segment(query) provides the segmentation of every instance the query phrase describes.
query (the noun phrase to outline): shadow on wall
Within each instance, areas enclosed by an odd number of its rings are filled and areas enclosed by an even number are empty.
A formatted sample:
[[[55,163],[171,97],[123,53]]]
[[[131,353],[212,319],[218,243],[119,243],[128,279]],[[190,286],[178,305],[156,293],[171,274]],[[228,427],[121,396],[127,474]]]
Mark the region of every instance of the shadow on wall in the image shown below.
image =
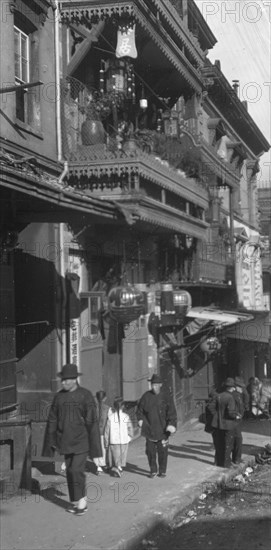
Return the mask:
[[[73,281],[66,278],[60,277],[54,266],[53,262],[31,255],[20,250],[17,250],[15,256],[15,301],[17,356],[20,360],[42,341],[45,340],[50,344],[56,336],[52,334],[55,329],[62,329],[69,322],[69,318],[73,318],[80,315],[80,302],[76,295],[73,285]],[[68,304],[70,313],[64,321],[57,317],[56,312],[56,305],[60,306],[64,300]]]

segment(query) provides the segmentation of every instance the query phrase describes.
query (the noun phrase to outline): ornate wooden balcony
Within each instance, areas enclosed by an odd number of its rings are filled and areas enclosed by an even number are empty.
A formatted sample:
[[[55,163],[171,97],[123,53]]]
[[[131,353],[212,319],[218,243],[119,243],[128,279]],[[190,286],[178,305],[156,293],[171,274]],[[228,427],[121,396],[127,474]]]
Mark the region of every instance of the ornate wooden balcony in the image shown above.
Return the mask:
[[[184,129],[182,136],[175,137],[153,130],[146,129],[131,131],[128,123],[120,120],[116,130],[108,121],[108,115],[111,108],[105,95],[93,103],[93,95],[89,103],[89,92],[84,85],[70,77],[64,83],[62,97],[62,138],[64,154],[69,163],[69,172],[66,182],[70,186],[82,190],[85,194],[125,203],[126,208],[140,203],[140,215],[148,221],[161,224],[178,231],[182,228],[189,234],[202,238],[208,225],[205,221],[205,213],[209,203],[207,187],[200,181],[200,163],[199,148],[190,133]],[[103,113],[107,118],[103,125]],[[95,103],[95,112],[92,110]]]

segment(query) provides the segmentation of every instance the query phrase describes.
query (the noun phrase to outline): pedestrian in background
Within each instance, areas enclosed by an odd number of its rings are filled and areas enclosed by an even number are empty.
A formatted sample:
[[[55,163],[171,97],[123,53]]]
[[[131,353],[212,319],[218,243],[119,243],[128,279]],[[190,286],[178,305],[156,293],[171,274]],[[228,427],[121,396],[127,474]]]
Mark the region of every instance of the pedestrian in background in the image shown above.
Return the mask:
[[[103,468],[108,469],[108,458],[104,443],[104,434],[110,408],[106,403],[106,391],[101,390],[96,393],[97,407],[97,414],[99,426],[101,446],[102,452],[102,456],[98,458],[94,458],[93,461],[96,466],[96,474],[99,475],[104,472]]]
[[[104,438],[105,448],[109,447],[109,465],[111,466],[113,475],[121,478],[122,471],[125,466],[127,461],[128,445],[133,436],[133,429],[131,420],[128,414],[124,410],[124,401],[122,397],[116,397],[113,405],[113,409],[110,409],[105,427]]]
[[[56,449],[59,453],[64,455],[66,467],[66,473],[69,495],[72,506],[67,509],[67,511],[79,516],[84,514],[87,510],[86,480],[85,471],[87,457],[92,458],[102,456],[100,441],[99,427],[97,419],[97,411],[95,401],[91,392],[85,388],[79,386],[77,379],[80,375],[75,364],[65,364],[58,376],[61,377],[62,384],[62,388],[54,397],[48,418],[47,429],[43,454],[45,456],[54,456]]]
[[[232,394],[235,390],[235,383],[233,378],[227,378],[224,384],[225,390],[217,395],[216,399],[211,408],[213,415],[212,425],[215,429],[216,452],[217,466],[228,468],[232,466],[231,459],[231,454],[233,446],[234,434],[234,429],[236,426],[237,422],[241,417],[237,410],[234,398]]]
[[[206,403],[205,412],[205,432],[210,433],[212,437],[215,451],[215,455],[214,462],[216,466],[217,464],[217,433],[216,429],[212,425],[213,419],[215,412],[215,408],[216,400],[218,393],[217,391],[214,387],[210,392]]]
[[[150,380],[152,389],[144,393],[139,402],[137,410],[138,425],[142,428],[141,434],[146,437],[146,454],[148,459],[150,470],[150,477],[155,478],[158,472],[159,477],[165,477],[167,468],[169,435],[176,432],[177,422],[177,412],[172,397],[161,392],[162,382],[160,376],[154,374]],[[158,457],[159,472],[157,468],[157,457]]]
[[[242,445],[243,441],[242,432],[242,426],[241,426],[245,411],[249,410],[249,403],[246,396],[246,389],[244,381],[241,377],[235,377],[234,381],[235,383],[235,390],[233,393],[236,409],[240,417],[236,422],[236,424],[234,428],[233,437],[232,460],[233,464],[240,464],[242,457]]]

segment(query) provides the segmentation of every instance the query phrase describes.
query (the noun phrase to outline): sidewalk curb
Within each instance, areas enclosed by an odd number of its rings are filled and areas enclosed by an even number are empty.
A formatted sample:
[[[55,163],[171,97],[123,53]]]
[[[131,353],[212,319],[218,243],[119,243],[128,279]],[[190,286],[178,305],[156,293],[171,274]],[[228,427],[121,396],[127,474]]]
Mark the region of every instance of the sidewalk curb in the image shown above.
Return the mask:
[[[149,536],[150,531],[158,527],[163,523],[170,523],[174,518],[178,514],[189,506],[191,507],[196,499],[201,495],[203,491],[202,487],[204,484],[212,485],[216,488],[222,487],[246,470],[246,468],[255,465],[255,456],[247,456],[242,464],[241,464],[236,468],[227,470],[219,475],[215,474],[199,485],[192,487],[189,495],[182,495],[182,499],[176,497],[171,501],[169,501],[164,510],[155,514],[154,516],[147,517],[145,521],[137,524],[131,528],[136,530],[137,534],[132,536],[120,539],[117,544],[107,550],[135,550],[145,537]]]

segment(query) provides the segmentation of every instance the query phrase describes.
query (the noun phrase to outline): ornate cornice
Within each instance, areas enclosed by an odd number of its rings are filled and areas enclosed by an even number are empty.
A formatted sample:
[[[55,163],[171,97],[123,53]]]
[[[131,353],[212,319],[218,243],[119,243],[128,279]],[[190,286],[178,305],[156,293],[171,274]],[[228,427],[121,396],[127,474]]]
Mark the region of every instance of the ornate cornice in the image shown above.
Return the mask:
[[[59,6],[62,22],[69,23],[86,23],[90,24],[99,20],[105,20],[112,17],[120,18],[124,16],[134,17],[134,11],[133,2],[118,2],[118,4],[109,2],[92,4],[88,1],[83,0],[79,2],[70,2],[64,1],[60,2]]]
[[[183,21],[180,15],[172,3],[167,0],[153,0],[156,7],[159,12],[166,20],[178,38],[182,40],[185,38],[185,45],[192,56],[199,62],[203,61],[205,59],[205,55],[198,41],[191,32]]]
[[[133,220],[133,223],[144,223],[151,224],[160,228],[164,228],[175,232],[188,234],[200,240],[207,240],[207,231],[209,224],[202,220],[193,218],[184,212],[180,212],[169,206],[158,202],[148,197],[137,199],[128,196],[125,200],[121,202],[121,210],[125,215],[126,218]],[[121,197],[116,197],[115,203],[120,204]],[[110,200],[108,196],[106,200]]]
[[[156,205],[148,204],[139,206],[138,213],[140,220],[149,223],[162,227],[170,229],[178,233],[183,233],[188,234],[201,240],[207,240],[207,229],[209,225],[201,220],[192,219],[185,215],[185,213],[174,212],[174,209],[165,205],[160,205],[159,209]]]
[[[130,2],[121,1],[117,3],[108,1],[96,3],[82,0],[82,1],[60,2],[60,13],[62,22],[67,24],[74,23],[86,24],[88,26],[101,20],[106,20],[110,18],[135,18],[142,26],[158,47],[166,56],[168,60],[172,63],[179,73],[183,75],[193,89],[199,92],[202,90],[200,70],[194,67],[174,40],[174,35],[178,40],[187,50],[199,68],[203,66],[205,57],[197,41],[185,25],[181,18],[173,7],[177,19],[175,19],[167,8],[158,2],[159,12],[172,29],[172,36],[165,35],[165,39],[161,34],[163,27],[162,20],[155,18],[146,5],[140,0],[134,0]]]
[[[90,22],[92,18],[106,19],[110,17],[128,15],[132,17],[134,14],[135,8],[143,13],[150,20],[155,21],[155,25],[158,31],[161,24],[158,18],[154,18],[148,6],[141,0],[119,0],[117,3],[113,0],[68,0],[60,2],[59,7],[60,7],[61,17],[71,22],[77,20],[81,22],[85,20]],[[171,28],[176,37],[183,42],[188,51],[198,64],[202,64],[205,56],[197,40],[193,35],[185,24],[174,6],[166,0],[152,0],[161,18],[164,18]]]
[[[9,8],[11,13],[15,13],[17,11],[24,14],[27,18],[31,12],[39,14],[41,23],[44,23],[48,14],[48,11],[50,7],[54,9],[55,8],[53,0],[9,0]],[[26,9],[23,9],[23,6],[26,6]]]
[[[190,85],[196,92],[200,93],[202,89],[201,78],[200,72],[195,69],[189,62],[183,52],[179,49],[177,47],[172,40],[170,46],[161,39],[161,34],[159,31],[159,27],[155,28],[151,26],[148,18],[143,14],[141,9],[135,7],[135,19],[142,25],[145,30],[151,37],[160,50],[162,50],[168,60],[172,63],[179,73],[183,75]]]
[[[270,145],[252,118],[221,70],[218,64],[212,64],[209,60],[202,71],[203,78],[210,78],[212,82],[208,89],[208,94],[209,98],[221,113],[237,134],[243,141],[246,147],[251,150],[252,154],[259,156],[270,149]]]

